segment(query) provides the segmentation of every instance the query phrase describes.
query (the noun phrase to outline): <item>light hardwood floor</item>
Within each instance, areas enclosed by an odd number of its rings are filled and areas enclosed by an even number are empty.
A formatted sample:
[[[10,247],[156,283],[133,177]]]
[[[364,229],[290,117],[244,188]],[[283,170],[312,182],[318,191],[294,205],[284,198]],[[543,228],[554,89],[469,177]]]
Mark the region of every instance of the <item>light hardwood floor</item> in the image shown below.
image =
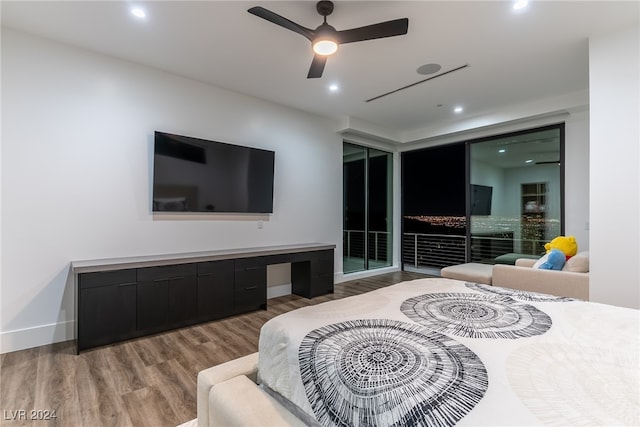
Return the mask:
[[[362,293],[403,281],[427,277],[423,274],[408,272],[397,272],[336,284],[334,294],[308,299],[293,295],[270,299],[267,310],[257,311],[222,320],[197,325],[165,333],[85,351],[79,355],[75,355],[75,340],[10,353],[2,354],[0,361],[0,393],[1,425],[12,426],[129,426],[172,427],[196,418],[196,378],[199,371],[235,358],[257,351],[259,330],[266,321],[279,314],[301,307]],[[48,421],[31,419],[51,415],[54,410],[56,418]]]

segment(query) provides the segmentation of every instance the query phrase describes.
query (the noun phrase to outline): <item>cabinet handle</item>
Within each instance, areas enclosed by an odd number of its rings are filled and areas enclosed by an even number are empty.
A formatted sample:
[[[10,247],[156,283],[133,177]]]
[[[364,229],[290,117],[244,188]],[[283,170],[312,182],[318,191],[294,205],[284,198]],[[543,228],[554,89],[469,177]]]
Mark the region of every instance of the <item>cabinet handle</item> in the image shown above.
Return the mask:
[[[182,276],[177,276],[175,277],[161,278],[157,279],[153,279],[153,282],[161,282],[165,281],[174,280],[184,279],[186,277]]]
[[[257,286],[253,286],[249,287],[245,287],[245,291],[253,290],[257,289]]]
[[[137,282],[133,282],[129,283],[126,283],[117,285],[120,287],[124,287],[133,286],[137,285]]]
[[[245,268],[245,271],[255,270],[259,268],[256,266],[254,267],[249,267]]]
[[[199,272],[198,277],[205,277],[214,275],[214,273],[200,273]]]

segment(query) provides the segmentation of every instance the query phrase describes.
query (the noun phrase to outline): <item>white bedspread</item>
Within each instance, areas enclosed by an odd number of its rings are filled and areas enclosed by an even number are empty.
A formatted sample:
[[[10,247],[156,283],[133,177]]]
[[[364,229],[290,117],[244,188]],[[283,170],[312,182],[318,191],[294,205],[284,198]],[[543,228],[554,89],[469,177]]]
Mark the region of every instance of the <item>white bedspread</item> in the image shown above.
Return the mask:
[[[640,313],[635,310],[446,279],[433,278],[410,281],[356,296],[299,309],[276,317],[263,325],[259,345],[259,378],[262,383],[291,401],[323,425],[510,425],[640,425],[640,375],[639,371]]]

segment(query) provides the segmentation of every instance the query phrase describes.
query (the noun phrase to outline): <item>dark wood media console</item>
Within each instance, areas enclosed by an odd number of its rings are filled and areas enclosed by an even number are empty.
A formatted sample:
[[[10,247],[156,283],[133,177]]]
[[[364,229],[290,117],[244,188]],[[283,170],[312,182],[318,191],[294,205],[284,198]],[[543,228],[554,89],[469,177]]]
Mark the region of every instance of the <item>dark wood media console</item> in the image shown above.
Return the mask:
[[[292,293],[309,298],[333,292],[334,256],[335,245],[321,244],[304,244],[218,251],[71,262],[75,283],[77,352],[95,347],[259,309],[267,309],[267,265],[291,263]]]

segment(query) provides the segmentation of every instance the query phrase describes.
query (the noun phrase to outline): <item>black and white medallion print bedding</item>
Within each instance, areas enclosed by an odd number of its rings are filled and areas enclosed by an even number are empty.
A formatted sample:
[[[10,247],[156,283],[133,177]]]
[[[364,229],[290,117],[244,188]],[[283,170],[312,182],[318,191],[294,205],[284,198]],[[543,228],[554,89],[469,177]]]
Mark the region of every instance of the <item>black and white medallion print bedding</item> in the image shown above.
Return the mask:
[[[303,339],[299,351],[300,371],[306,394],[317,420],[323,425],[394,425],[403,426],[420,424],[431,425],[453,425],[483,397],[487,387],[487,374],[483,364],[473,352],[463,345],[441,334],[413,324],[384,319],[360,319],[333,324],[314,330]]]
[[[356,426],[547,425],[640,425],[640,380],[638,351],[640,347],[640,316],[639,311],[559,297],[444,279],[433,278],[405,282],[364,294],[300,309],[279,316],[266,323],[261,331],[259,347],[259,380],[264,386],[285,398],[319,424],[326,426]]]

